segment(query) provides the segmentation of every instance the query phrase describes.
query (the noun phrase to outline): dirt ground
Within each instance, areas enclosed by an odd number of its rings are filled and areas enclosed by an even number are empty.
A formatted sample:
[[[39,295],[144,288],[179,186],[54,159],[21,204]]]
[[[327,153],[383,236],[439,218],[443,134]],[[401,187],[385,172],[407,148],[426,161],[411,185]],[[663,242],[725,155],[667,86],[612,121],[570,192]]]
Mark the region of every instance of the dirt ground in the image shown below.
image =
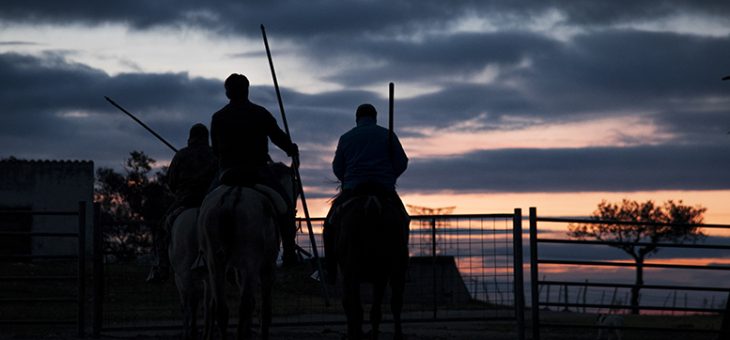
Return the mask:
[[[490,339],[499,340],[516,339],[516,333],[509,331],[496,331],[493,323],[488,325],[483,322],[454,322],[442,323],[409,323],[404,325],[404,331],[407,339],[424,339],[428,340],[447,339]],[[346,328],[343,324],[334,326],[282,327],[273,327],[271,331],[271,339],[292,339],[301,340],[328,339],[337,340],[345,338]],[[133,332],[104,334],[100,339],[107,340],[164,340],[181,339],[178,331],[141,331]],[[72,331],[62,333],[54,332],[46,334],[25,334],[21,332],[13,334],[0,334],[0,340],[23,340],[38,339],[51,340],[56,339],[61,340],[76,339]],[[380,339],[393,339],[393,324],[386,324],[382,326]]]

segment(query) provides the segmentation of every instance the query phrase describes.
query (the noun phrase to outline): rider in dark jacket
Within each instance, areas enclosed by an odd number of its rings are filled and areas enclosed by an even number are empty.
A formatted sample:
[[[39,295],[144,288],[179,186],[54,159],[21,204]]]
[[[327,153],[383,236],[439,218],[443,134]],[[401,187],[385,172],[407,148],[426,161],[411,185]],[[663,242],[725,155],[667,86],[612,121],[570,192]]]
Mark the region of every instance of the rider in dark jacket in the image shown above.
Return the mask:
[[[285,266],[296,262],[295,247],[296,226],[294,220],[293,208],[296,202],[292,202],[267,165],[271,160],[268,151],[268,139],[294,159],[294,166],[298,166],[298,148],[296,144],[292,143],[288,135],[280,129],[271,113],[264,108],[251,102],[248,97],[249,93],[249,81],[244,75],[232,74],[225,81],[226,96],[230,99],[229,103],[213,115],[211,125],[211,136],[213,152],[219,159],[220,175],[220,183],[232,185],[251,185],[255,183],[260,183],[268,186],[279,192],[290,207],[292,211],[288,216],[280,216],[277,221],[281,233],[283,249],[283,261]]]
[[[333,283],[336,277],[336,260],[334,256],[334,244],[336,237],[336,223],[332,223],[336,216],[339,205],[361,189],[374,190],[390,197],[400,204],[401,210],[405,213],[402,203],[395,190],[396,180],[407,169],[408,159],[399,140],[394,133],[391,139],[389,130],[376,124],[377,111],[372,104],[362,104],[356,110],[356,126],[340,137],[332,165],[334,173],[341,183],[341,192],[333,202],[324,226],[324,235],[327,271],[327,281]]]
[[[174,206],[182,206],[186,208],[193,207],[200,207],[210,185],[210,184],[217,172],[217,161],[209,144],[208,139],[208,130],[205,125],[198,123],[191,128],[187,146],[176,153],[169,166],[168,171],[168,184],[176,199]]]
[[[172,159],[167,172],[167,184],[174,197],[174,201],[167,209],[166,216],[157,231],[154,240],[158,258],[158,265],[153,267],[147,279],[148,282],[164,281],[168,277],[170,264],[168,256],[169,236],[172,225],[175,219],[183,210],[200,206],[217,171],[217,162],[209,145],[208,139],[209,135],[207,127],[199,123],[192,126],[190,130],[187,146],[179,150]]]

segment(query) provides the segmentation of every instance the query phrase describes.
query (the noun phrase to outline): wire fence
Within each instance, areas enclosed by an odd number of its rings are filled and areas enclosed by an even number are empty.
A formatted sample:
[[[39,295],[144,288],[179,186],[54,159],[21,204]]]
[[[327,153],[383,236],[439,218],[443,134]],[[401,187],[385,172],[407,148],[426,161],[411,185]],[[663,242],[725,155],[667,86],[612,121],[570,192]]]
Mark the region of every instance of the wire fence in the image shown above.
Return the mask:
[[[0,278],[0,323],[3,327],[55,325],[76,325],[79,337],[85,336],[86,304],[85,231],[86,225],[86,202],[78,202],[78,210],[60,211],[35,211],[27,209],[11,210],[0,210],[0,222],[3,226],[0,236],[4,241],[25,246],[5,248],[0,257],[0,266],[2,274]],[[61,230],[47,231],[37,230],[32,227],[34,218],[43,218],[45,222],[38,225],[60,225],[73,227],[73,219],[78,221],[76,230]],[[19,223],[27,225],[28,231],[7,231],[10,226]],[[63,245],[47,252],[37,251],[49,242]],[[61,240],[75,240],[76,246],[64,247],[69,244]]]
[[[698,338],[720,334],[728,335],[727,322],[729,288],[728,283],[730,267],[727,263],[717,263],[730,248],[728,242],[710,243],[657,243],[650,240],[618,241],[571,239],[554,232],[555,224],[609,225],[615,228],[642,227],[651,228],[657,227],[684,228],[688,226],[663,223],[645,223],[567,218],[538,217],[536,208],[530,208],[530,287],[532,339],[538,340],[545,331],[550,339],[550,329],[610,329],[596,322],[595,314],[617,314],[627,323],[618,328],[624,331],[645,334],[640,332],[669,332],[675,334],[689,334],[687,339]],[[672,249],[681,251],[676,258],[669,257],[642,261],[642,281],[637,281],[637,261],[607,258],[606,248],[621,254],[617,249],[654,246],[670,254]],[[730,230],[730,225],[703,225],[694,226],[712,230]],[[565,313],[581,313],[568,318]],[[703,253],[692,257],[691,251]],[[664,316],[677,316],[674,321]]]
[[[404,299],[403,322],[444,321],[463,321],[472,320],[522,322],[523,298],[521,294],[522,279],[521,250],[516,263],[514,249],[521,249],[521,237],[515,238],[515,220],[521,222],[521,216],[515,219],[515,214],[492,214],[488,215],[460,215],[412,216],[409,245],[410,259]],[[99,332],[109,332],[136,329],[178,329],[181,324],[180,302],[172,279],[162,284],[145,284],[144,279],[151,265],[152,257],[148,249],[140,253],[139,260],[131,263],[118,261],[114,254],[105,253],[103,269],[103,286],[99,290],[103,297],[100,309]],[[302,265],[278,269],[273,292],[273,326],[345,324],[346,320],[340,302],[342,288],[338,285],[328,288],[329,296],[324,298],[315,263],[308,255],[312,253],[312,246],[305,227],[297,235],[297,244],[302,248]],[[322,236],[323,218],[313,218],[312,223],[319,254],[324,254]],[[389,292],[385,295],[383,310],[385,322],[390,322]],[[371,299],[368,285],[363,285],[363,300],[367,305]],[[229,289],[229,305],[234,302],[233,289]],[[231,308],[231,317],[236,318],[236,308]],[[303,226],[304,220],[298,220],[299,227]]]

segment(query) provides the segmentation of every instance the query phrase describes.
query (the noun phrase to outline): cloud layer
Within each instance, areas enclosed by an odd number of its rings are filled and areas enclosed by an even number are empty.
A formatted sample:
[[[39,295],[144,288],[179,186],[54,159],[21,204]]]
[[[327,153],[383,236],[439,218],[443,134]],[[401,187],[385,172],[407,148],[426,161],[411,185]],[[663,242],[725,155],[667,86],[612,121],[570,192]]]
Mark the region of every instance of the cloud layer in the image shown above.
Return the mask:
[[[279,44],[286,47],[283,55],[307,66],[308,77],[331,85],[331,89],[321,90],[282,86],[290,127],[303,152],[303,178],[325,192],[331,189],[329,163],[337,137],[353,125],[354,108],[365,101],[375,104],[384,116],[388,99],[374,89],[393,80],[410,94],[396,100],[399,136],[424,141],[445,131],[477,133],[505,132],[612,118],[643,122],[668,137],[649,143],[640,138],[624,144],[566,148],[493,148],[478,145],[468,152],[444,156],[412,157],[411,166],[400,182],[401,192],[544,192],[730,189],[730,180],[726,174],[730,164],[730,85],[719,80],[730,73],[730,35],[708,30],[706,35],[667,27],[666,22],[695,20],[723,25],[730,22],[730,6],[727,2],[647,1],[618,2],[596,1],[556,1],[536,3],[524,1],[421,1],[377,2],[297,1],[244,3],[228,1],[175,1],[98,3],[93,1],[39,2],[3,1],[0,5],[0,25],[80,25],[102,30],[106,24],[124,25],[137,32],[158,32],[163,29],[189,29],[203,31],[213,39],[236,37],[259,39],[259,23],[266,23]],[[210,114],[226,103],[221,80],[191,76],[185,72],[146,72],[143,64],[134,67],[135,71],[115,75],[77,60],[73,51],[45,50],[39,53],[13,53],[12,48],[43,47],[27,37],[3,37],[0,56],[0,77],[6,85],[0,92],[0,140],[6,157],[94,159],[99,166],[117,166],[129,150],[142,149],[161,161],[171,158],[168,150],[102,99],[109,95],[180,147],[191,124],[210,121]],[[276,98],[271,86],[254,86],[251,99],[269,108],[278,117]],[[223,56],[230,59],[260,57],[257,53],[247,52]]]

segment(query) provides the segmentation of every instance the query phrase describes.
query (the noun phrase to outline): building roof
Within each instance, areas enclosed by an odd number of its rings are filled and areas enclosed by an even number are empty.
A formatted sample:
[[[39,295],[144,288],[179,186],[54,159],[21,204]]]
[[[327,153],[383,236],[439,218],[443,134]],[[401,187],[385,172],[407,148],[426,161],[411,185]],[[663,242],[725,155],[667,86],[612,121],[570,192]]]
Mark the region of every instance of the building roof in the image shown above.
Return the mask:
[[[0,163],[4,163],[8,164],[19,163],[43,164],[86,164],[88,163],[93,165],[93,161],[89,160],[51,160],[45,159],[41,160],[41,159],[36,160],[36,159],[31,160],[25,159],[20,159],[11,157],[9,158],[4,158],[0,159]]]

